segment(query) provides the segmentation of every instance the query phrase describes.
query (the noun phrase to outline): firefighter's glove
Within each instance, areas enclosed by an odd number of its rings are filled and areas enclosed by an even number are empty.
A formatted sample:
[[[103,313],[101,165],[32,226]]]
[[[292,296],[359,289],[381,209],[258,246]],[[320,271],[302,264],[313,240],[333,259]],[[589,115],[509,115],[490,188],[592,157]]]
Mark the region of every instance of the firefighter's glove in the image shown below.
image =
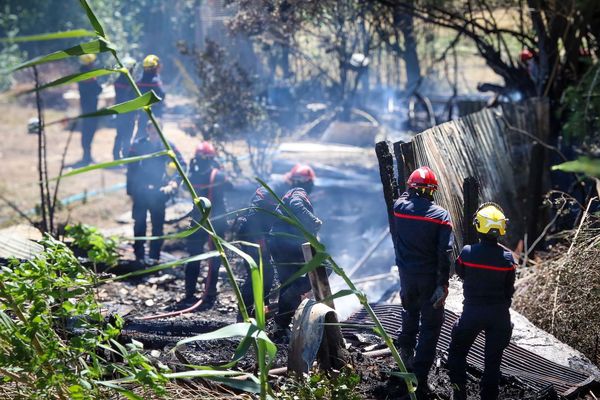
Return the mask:
[[[168,195],[169,195],[175,192],[178,186],[176,182],[175,181],[171,181],[166,185],[160,188],[160,190],[163,194]]]
[[[445,304],[445,301],[448,295],[448,286],[446,285],[441,285],[437,286],[431,298],[430,297],[430,301],[435,309],[443,308]]]

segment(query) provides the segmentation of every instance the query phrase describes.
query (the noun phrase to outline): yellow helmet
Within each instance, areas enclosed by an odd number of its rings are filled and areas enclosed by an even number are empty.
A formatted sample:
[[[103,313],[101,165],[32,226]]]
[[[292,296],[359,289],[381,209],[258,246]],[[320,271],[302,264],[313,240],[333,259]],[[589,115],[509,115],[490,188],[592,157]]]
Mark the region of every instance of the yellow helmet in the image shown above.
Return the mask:
[[[151,54],[145,57],[143,61],[143,68],[146,69],[154,69],[158,67],[160,63],[160,60],[158,56]]]
[[[166,170],[166,175],[170,177],[174,175],[177,171],[177,168],[175,162],[171,161],[167,163]]]
[[[508,221],[502,209],[498,204],[491,202],[486,202],[481,205],[476,212],[473,221],[473,223],[478,233],[495,237],[502,236],[506,234],[506,225]]]
[[[89,65],[95,62],[97,58],[96,54],[84,54],[79,56],[79,60],[81,64],[85,65]]]

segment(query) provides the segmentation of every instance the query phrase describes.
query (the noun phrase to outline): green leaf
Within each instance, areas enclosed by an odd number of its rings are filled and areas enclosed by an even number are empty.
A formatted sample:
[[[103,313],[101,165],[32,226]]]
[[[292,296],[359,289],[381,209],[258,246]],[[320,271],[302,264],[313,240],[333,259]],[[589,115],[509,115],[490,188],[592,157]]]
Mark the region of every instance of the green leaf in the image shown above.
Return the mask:
[[[119,114],[123,114],[142,109],[146,107],[161,101],[162,99],[159,97],[152,91],[147,92],[141,96],[139,96],[134,99],[108,107],[95,112],[81,115],[75,118],[98,117]]]
[[[36,65],[42,64],[67,58],[74,56],[79,56],[85,54],[92,54],[115,50],[112,44],[102,39],[98,39],[63,50],[59,51],[43,56],[37,57],[14,67],[9,70],[13,72],[22,69]]]
[[[405,382],[409,382],[414,386],[416,387],[418,385],[418,381],[414,373],[395,371],[386,371],[388,374],[399,377],[405,380]]]
[[[113,278],[108,279],[102,282],[110,281],[114,281],[126,279],[130,278],[134,276],[142,275],[156,272],[162,270],[174,267],[180,265],[195,261],[200,261],[220,256],[220,253],[217,251],[210,251],[205,253],[173,261],[167,263],[161,264],[148,268],[142,270],[136,271]]]
[[[313,258],[309,262],[305,264],[292,275],[288,280],[281,284],[280,288],[288,285],[301,276],[315,269],[321,265],[329,256],[327,253],[321,252],[317,252]]]
[[[586,157],[581,157],[574,161],[570,161],[557,165],[552,166],[552,170],[556,170],[566,172],[583,173],[589,176],[596,177],[600,177],[600,159],[594,159]]]
[[[351,295],[356,295],[357,291],[350,289],[343,289],[327,297],[320,302],[323,303],[339,298]]]
[[[158,152],[134,157],[125,158],[118,160],[96,164],[91,165],[73,170],[58,177],[53,178],[50,180],[56,180],[65,178],[77,175],[83,173],[98,169],[106,168],[121,165],[167,155],[168,151],[167,150],[163,150]]]
[[[250,393],[260,393],[260,383],[254,380],[245,379],[247,380],[234,379],[223,377],[211,377],[207,379],[209,379],[212,381],[218,382],[235,389],[243,391]]]
[[[124,388],[116,384],[111,381],[98,381],[97,384],[110,388],[118,392],[125,397],[130,400],[144,400],[143,398]],[[130,380],[123,383],[129,382],[133,382],[137,379],[134,377],[129,377]]]
[[[20,36],[9,38],[4,38],[0,39],[0,42],[7,42],[14,43],[21,42],[40,41],[70,38],[96,36],[95,33],[88,30],[82,29],[77,29],[75,30],[63,31],[50,33],[40,34],[24,36]]]
[[[200,229],[202,229],[201,225],[197,224],[183,231],[177,232],[178,233],[169,234],[161,236],[148,236],[126,237],[121,238],[124,240],[142,240],[144,241],[151,240],[178,239],[182,239],[187,237],[191,235]]]
[[[211,332],[198,335],[181,340],[176,345],[177,348],[185,344],[197,341],[213,340],[218,339],[222,339],[234,337],[245,337],[251,335],[258,330],[253,324],[246,322],[242,322],[229,325]]]
[[[203,370],[195,370],[179,372],[171,373],[164,374],[165,377],[169,379],[194,378],[205,378],[225,376],[248,376],[249,374],[242,372],[238,371],[209,369]]]
[[[105,32],[101,24],[93,11],[90,6],[87,0],[80,0],[81,5],[84,9],[92,26],[93,26],[99,36],[106,38]]]
[[[37,90],[41,90],[52,87],[68,84],[74,83],[97,77],[120,72],[119,70],[111,69],[97,69],[91,71],[69,75],[46,84],[42,85],[36,89],[35,88],[19,93],[20,95],[34,92]]]

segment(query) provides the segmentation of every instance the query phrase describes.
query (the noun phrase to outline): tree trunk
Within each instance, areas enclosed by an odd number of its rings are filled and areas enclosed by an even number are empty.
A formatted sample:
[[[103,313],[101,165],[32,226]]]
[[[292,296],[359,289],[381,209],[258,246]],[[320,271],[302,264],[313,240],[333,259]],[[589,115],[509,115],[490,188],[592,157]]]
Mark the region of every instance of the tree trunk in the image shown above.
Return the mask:
[[[394,8],[394,22],[400,29],[403,35],[404,41],[404,49],[403,56],[405,64],[407,78],[406,87],[407,92],[413,91],[417,86],[421,77],[419,57],[417,51],[417,43],[414,30],[414,19],[412,13],[408,12],[402,12],[400,8]],[[410,4],[412,8],[413,1],[411,0]]]

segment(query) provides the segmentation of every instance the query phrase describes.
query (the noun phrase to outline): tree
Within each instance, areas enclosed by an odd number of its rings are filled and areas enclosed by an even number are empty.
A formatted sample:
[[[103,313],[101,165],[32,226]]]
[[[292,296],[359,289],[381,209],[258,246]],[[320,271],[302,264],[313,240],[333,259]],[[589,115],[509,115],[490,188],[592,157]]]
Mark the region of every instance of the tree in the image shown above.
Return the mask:
[[[266,176],[270,169],[268,153],[277,144],[280,128],[267,118],[266,110],[257,98],[258,89],[252,78],[240,64],[218,44],[212,41],[207,41],[203,51],[190,50],[185,47],[181,48],[182,53],[193,56],[199,80],[198,93],[198,112],[200,116],[201,131],[205,137],[221,142],[243,139],[247,144],[252,170],[259,176]],[[230,158],[239,174],[240,170],[235,159]]]

